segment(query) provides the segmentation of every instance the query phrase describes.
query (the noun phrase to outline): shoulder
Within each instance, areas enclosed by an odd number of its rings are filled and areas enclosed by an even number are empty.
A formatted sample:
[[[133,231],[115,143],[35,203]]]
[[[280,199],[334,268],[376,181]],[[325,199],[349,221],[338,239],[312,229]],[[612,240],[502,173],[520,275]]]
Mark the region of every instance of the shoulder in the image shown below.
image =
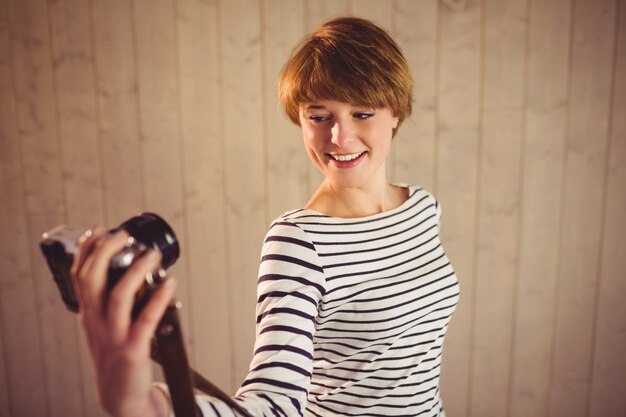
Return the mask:
[[[312,286],[321,294],[325,293],[324,267],[314,244],[307,233],[296,223],[281,216],[272,222],[265,237],[261,254],[259,274],[259,282],[267,284],[267,282],[295,282]]]
[[[433,193],[426,189],[420,186],[416,185],[408,186],[409,190],[409,200],[413,200],[422,202],[427,208],[433,212],[437,222],[440,223],[441,217],[442,212],[440,202]]]
[[[438,207],[439,203],[437,199],[434,194],[427,189],[419,185],[413,184],[409,184],[397,183],[393,185],[404,187],[408,189],[408,197],[406,203],[410,203],[413,204],[417,202],[424,203],[428,205],[432,205],[436,208]]]
[[[262,256],[261,262],[272,259],[287,260],[299,259],[307,262],[307,264],[312,265],[311,269],[322,271],[321,263],[316,248],[309,235],[302,227],[292,220],[281,216],[272,222],[267,232],[263,243]]]
[[[298,246],[304,249],[315,251],[315,248],[307,234],[297,223],[290,219],[282,216],[273,221],[269,227],[265,237],[264,244],[265,246],[277,243],[282,242],[291,246]]]
[[[408,197],[405,205],[416,210],[416,213],[428,213],[429,217],[434,217],[436,223],[440,225],[442,212],[440,202],[433,193],[423,187],[414,184],[410,185],[404,184],[396,184],[394,185],[405,187],[408,189]]]

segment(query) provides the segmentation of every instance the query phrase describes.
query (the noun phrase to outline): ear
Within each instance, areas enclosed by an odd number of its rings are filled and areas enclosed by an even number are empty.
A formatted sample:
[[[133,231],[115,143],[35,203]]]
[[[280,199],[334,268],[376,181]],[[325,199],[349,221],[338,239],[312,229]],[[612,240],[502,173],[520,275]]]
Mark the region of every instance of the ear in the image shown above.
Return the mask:
[[[399,121],[399,117],[394,117],[393,122],[393,129],[396,129],[398,127]]]

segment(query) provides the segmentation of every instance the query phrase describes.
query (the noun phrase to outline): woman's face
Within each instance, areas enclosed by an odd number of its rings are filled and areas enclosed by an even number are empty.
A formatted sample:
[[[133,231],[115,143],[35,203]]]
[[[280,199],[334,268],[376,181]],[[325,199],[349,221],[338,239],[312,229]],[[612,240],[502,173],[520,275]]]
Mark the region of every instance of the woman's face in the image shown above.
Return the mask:
[[[306,150],[313,163],[320,169],[333,187],[356,187],[365,188],[382,180],[386,184],[385,171],[385,162],[391,145],[393,129],[398,126],[398,120],[388,108],[369,108],[331,100],[320,100],[300,106],[300,121]]]

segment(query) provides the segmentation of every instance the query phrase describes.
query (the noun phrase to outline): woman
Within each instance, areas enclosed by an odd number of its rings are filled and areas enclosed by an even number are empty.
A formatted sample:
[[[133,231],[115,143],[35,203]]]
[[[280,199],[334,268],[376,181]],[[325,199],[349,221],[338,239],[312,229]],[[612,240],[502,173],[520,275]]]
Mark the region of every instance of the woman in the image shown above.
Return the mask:
[[[412,83],[408,65],[398,46],[385,31],[368,21],[355,18],[341,18],[330,21],[302,41],[284,67],[279,80],[279,98],[288,117],[302,129],[306,152],[326,178],[304,209],[287,212],[272,223],[263,246],[258,280],[257,335],[250,371],[235,399],[253,415],[306,416],[348,415],[445,416],[439,393],[439,378],[443,338],[458,299],[458,283],[438,237],[441,210],[433,196],[418,186],[389,185],[384,169],[394,134],[411,111]],[[136,262],[106,300],[103,296],[105,270],[111,256],[121,249],[127,237],[123,232],[103,240],[100,230],[82,240],[74,269],[83,307],[82,316],[95,365],[101,402],[115,416],[165,416],[170,412],[167,394],[150,380],[149,340],[166,305],[173,293],[174,279],[158,291],[134,323],[129,320],[134,293],[141,284],[143,275],[159,266],[159,254],[155,252]],[[205,416],[234,414],[223,403],[203,397],[196,398]]]

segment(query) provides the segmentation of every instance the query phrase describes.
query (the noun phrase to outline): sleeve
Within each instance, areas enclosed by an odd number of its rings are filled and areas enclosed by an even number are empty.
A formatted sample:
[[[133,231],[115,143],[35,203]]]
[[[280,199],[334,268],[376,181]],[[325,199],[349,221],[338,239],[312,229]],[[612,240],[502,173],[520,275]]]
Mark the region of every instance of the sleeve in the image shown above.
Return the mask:
[[[442,231],[441,230],[442,216],[442,208],[440,203],[438,199],[429,191],[421,187],[421,191],[426,195],[429,202],[433,204],[435,211],[435,221],[437,225],[438,232]]]
[[[442,213],[441,205],[437,199],[435,199],[436,217],[438,227],[439,231],[441,231]]]
[[[261,256],[257,286],[256,337],[253,356],[248,374],[234,398],[254,416],[302,416],[306,405],[312,370],[313,350],[313,337],[319,302],[325,291],[325,281],[322,266],[314,246],[304,231],[295,224],[284,221],[277,221],[272,224],[265,238]],[[204,396],[196,396],[197,401],[205,416],[233,416],[233,412],[223,402]]]

